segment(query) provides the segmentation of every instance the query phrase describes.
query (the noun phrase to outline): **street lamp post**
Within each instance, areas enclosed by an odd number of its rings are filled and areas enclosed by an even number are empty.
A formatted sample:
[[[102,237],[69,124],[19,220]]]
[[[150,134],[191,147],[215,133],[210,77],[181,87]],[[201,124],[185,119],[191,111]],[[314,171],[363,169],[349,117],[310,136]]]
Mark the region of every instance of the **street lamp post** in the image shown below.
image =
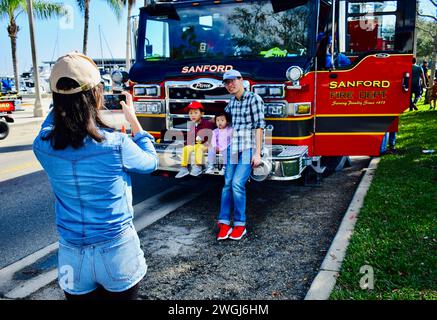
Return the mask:
[[[39,72],[37,60],[37,55],[35,41],[34,27],[33,18],[33,13],[32,0],[27,0],[27,5],[29,24],[30,38],[32,54],[33,70],[35,94],[34,117],[42,117],[45,115],[45,111],[43,109],[41,101],[40,85],[39,76]]]

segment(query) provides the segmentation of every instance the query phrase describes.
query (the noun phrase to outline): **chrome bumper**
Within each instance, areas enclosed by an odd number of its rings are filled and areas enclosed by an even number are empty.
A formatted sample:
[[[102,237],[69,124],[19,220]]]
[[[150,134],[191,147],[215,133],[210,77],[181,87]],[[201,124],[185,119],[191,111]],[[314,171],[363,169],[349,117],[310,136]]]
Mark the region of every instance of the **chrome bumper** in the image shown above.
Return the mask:
[[[251,174],[252,179],[258,181],[269,180],[286,181],[299,179],[306,167],[316,160],[308,156],[308,146],[293,146],[273,145],[265,148],[261,166],[253,170]],[[178,172],[180,168],[183,144],[181,143],[156,143],[155,148],[159,157],[160,164],[157,170],[169,172]],[[221,155],[217,155],[215,168],[214,172],[208,175],[221,175],[219,171],[224,163]],[[207,155],[205,152],[204,159],[207,164]],[[194,153],[192,156],[194,162]]]

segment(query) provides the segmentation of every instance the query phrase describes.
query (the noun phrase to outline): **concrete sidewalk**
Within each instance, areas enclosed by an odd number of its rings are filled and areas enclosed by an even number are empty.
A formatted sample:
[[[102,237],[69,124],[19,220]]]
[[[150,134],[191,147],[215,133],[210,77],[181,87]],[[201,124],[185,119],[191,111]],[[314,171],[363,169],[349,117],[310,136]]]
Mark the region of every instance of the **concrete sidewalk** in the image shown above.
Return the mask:
[[[14,120],[14,123],[10,123],[11,126],[24,125],[28,124],[41,123],[44,121],[45,117],[34,117],[34,107],[35,99],[31,98],[23,98],[21,106],[22,111],[16,111],[11,114]],[[47,113],[52,102],[52,98],[50,97],[48,98],[42,98],[42,102],[43,109],[47,115]]]

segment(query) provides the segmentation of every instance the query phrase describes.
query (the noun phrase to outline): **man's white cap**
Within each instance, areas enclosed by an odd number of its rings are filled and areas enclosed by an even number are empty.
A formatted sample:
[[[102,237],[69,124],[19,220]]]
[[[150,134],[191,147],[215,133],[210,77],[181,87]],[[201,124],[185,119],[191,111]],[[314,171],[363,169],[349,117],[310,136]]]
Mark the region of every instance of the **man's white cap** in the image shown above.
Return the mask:
[[[50,83],[51,91],[62,94],[73,94],[89,90],[98,85],[101,81],[101,76],[97,66],[92,59],[78,52],[71,52],[59,58],[52,69],[50,77]],[[80,87],[67,90],[60,90],[56,88],[59,79],[65,77],[76,81]]]
[[[232,69],[230,70],[225,72],[223,76],[223,81],[225,81],[231,79],[241,78],[242,77],[240,72],[234,69]]]

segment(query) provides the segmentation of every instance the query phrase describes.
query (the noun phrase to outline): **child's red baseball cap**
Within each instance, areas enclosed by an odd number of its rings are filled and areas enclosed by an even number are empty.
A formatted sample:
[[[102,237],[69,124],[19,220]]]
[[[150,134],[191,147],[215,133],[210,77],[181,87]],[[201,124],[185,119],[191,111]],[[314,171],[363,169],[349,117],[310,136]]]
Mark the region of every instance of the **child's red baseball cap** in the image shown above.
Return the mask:
[[[199,110],[204,111],[204,107],[203,106],[200,102],[196,101],[194,101],[190,103],[184,110],[186,112],[187,112],[191,109],[201,109]]]

